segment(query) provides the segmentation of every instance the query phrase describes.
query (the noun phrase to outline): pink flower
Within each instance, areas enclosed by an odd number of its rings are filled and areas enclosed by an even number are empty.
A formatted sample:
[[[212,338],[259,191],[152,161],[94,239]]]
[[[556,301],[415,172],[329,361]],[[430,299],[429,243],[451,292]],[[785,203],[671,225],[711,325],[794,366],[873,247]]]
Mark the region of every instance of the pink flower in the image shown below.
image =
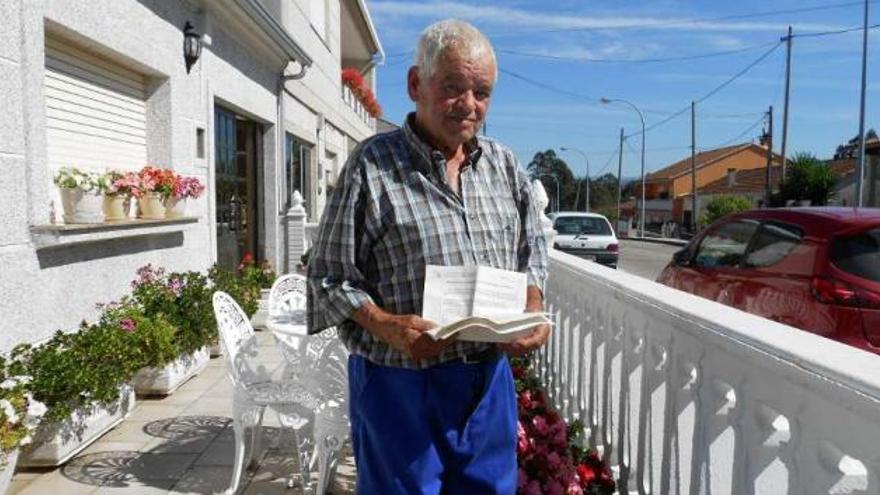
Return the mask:
[[[524,490],[524,495],[543,495],[540,485],[538,481],[533,480],[528,483]]]
[[[550,480],[546,486],[546,495],[564,495],[564,490],[562,486],[558,481],[554,480]]]
[[[542,416],[535,416],[532,420],[532,425],[537,433],[540,435],[545,435],[549,431],[549,427],[544,417]]]
[[[557,470],[562,463],[562,460],[557,452],[551,452],[546,456],[548,467],[552,470]]]
[[[175,295],[179,295],[180,291],[183,286],[183,282],[178,278],[173,278],[168,281],[168,287]]]
[[[528,483],[528,478],[525,471],[521,468],[519,468],[518,471],[518,488],[519,490],[523,490],[526,486]]]
[[[135,321],[129,318],[125,318],[120,321],[120,327],[123,331],[130,332],[135,331],[137,325]]]

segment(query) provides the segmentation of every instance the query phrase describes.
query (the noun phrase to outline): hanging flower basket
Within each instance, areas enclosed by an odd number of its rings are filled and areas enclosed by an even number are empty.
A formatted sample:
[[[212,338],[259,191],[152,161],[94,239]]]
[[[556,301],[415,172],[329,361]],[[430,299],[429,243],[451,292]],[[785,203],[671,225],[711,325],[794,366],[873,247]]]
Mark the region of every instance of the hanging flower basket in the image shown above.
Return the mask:
[[[358,99],[368,113],[374,118],[378,118],[382,116],[382,110],[372,90],[361,74],[357,69],[349,68],[342,69],[342,80],[343,84],[350,88],[355,97]]]

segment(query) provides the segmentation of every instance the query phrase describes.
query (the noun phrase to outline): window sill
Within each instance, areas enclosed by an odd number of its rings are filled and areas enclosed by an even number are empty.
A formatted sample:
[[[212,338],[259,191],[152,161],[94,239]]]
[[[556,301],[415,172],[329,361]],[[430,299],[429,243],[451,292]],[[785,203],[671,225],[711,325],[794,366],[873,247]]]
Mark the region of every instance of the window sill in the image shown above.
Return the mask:
[[[123,221],[98,224],[44,224],[31,227],[31,236],[34,246],[38,249],[89,243],[140,236],[182,232],[187,225],[197,223],[200,218],[190,216],[178,218],[153,220],[135,219]]]

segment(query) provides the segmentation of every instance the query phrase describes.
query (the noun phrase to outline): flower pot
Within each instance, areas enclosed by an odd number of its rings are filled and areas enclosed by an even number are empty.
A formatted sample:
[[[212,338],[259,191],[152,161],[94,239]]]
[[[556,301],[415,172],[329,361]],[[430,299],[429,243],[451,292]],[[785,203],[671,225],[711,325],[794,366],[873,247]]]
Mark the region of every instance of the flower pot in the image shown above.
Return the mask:
[[[145,193],[138,201],[140,212],[140,217],[144,219],[164,219],[165,218],[166,211],[162,196],[158,193],[151,192],[149,193]]]
[[[219,357],[223,355],[223,350],[222,346],[219,341],[213,343],[208,346],[208,350],[210,358],[214,358]]]
[[[70,224],[90,224],[103,223],[105,219],[103,211],[103,197],[100,191],[87,191],[77,188],[62,188],[60,191],[63,208],[63,218],[65,223]]]
[[[11,482],[20,450],[16,449],[6,454],[6,463],[0,470],[0,494],[6,493],[7,490]]]
[[[165,218],[180,218],[186,215],[187,198],[177,198],[172,196],[165,200]]]
[[[198,374],[207,366],[209,359],[209,354],[207,346],[203,346],[192,353],[183,355],[161,367],[147,367],[138,371],[132,379],[132,384],[137,394],[145,396],[166,395],[170,394],[188,380]]]
[[[135,395],[131,385],[120,385],[120,398],[110,403],[80,408],[71,413],[69,417],[61,421],[41,424],[35,432],[33,442],[22,449],[18,463],[18,467],[40,467],[59,466],[84,449],[122,421],[133,410],[135,403]]]
[[[260,298],[258,301],[258,309],[251,317],[251,324],[255,330],[265,330],[268,316],[269,306],[269,297],[271,289],[262,288],[261,291]]]
[[[103,211],[105,216],[105,220],[109,222],[128,220],[129,216],[130,198],[127,196],[118,194],[116,195],[105,195],[103,202]]]

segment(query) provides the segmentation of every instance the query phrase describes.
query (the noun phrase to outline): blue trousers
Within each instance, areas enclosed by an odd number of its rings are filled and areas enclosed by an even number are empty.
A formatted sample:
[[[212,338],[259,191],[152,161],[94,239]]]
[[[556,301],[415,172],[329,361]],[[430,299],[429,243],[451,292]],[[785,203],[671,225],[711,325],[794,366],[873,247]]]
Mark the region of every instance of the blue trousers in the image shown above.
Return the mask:
[[[357,469],[357,494],[362,495],[430,494],[435,495],[514,495],[517,487],[516,437],[517,407],[512,373],[507,359],[504,355],[485,363],[468,364],[458,361],[441,364],[421,371],[377,365],[360,356],[351,355],[349,360],[350,411],[353,445]]]

